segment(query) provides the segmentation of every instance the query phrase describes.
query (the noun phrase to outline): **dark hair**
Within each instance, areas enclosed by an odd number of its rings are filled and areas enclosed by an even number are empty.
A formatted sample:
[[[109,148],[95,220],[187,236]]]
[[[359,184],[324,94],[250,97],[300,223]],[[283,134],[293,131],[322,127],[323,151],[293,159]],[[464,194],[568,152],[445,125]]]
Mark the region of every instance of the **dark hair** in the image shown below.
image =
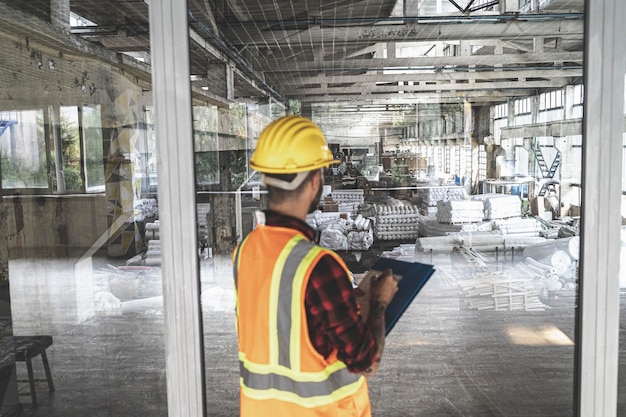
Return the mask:
[[[286,190],[268,185],[267,186],[270,202],[276,204],[280,204],[287,200],[297,198],[303,191],[307,183],[311,181],[313,177],[319,170],[314,170],[309,173],[304,181],[294,190]],[[297,174],[264,174],[267,176],[289,182],[293,181]]]

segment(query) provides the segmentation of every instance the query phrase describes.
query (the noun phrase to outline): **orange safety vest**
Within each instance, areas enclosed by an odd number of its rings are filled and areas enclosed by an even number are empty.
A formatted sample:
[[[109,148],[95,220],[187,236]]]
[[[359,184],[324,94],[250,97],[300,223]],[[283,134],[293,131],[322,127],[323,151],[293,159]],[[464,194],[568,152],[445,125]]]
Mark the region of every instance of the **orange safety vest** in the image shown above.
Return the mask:
[[[310,340],[305,309],[305,291],[312,270],[323,255],[330,254],[348,271],[343,261],[334,252],[322,248],[309,241],[300,232],[289,228],[259,225],[239,246],[233,254],[235,286],[237,291],[237,302],[236,306],[239,348],[240,376],[240,416],[245,417],[283,417],[333,416],[370,417],[371,411],[366,378],[348,371],[345,364],[337,358],[335,350],[327,359],[318,353]]]

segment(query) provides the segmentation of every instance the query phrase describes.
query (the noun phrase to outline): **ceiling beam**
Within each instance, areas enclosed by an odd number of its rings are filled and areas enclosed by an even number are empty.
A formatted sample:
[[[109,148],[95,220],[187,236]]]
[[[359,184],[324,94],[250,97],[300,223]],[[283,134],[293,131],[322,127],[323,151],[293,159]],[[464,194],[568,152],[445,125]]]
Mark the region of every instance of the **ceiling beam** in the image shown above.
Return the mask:
[[[505,102],[508,98],[529,96],[537,93],[536,89],[525,89],[521,89],[482,91],[474,90],[454,92],[440,92],[406,93],[402,94],[394,93],[370,94],[349,94],[333,95],[329,94],[311,95],[291,95],[287,98],[294,98],[309,103],[331,103],[335,102],[366,103],[372,102],[377,103],[392,103],[396,104],[401,103],[413,104],[418,103],[454,103],[466,101],[475,102],[493,103],[498,102]]]
[[[331,84],[368,83],[382,83],[405,82],[411,81],[416,82],[421,82],[430,81],[437,82],[453,80],[485,80],[508,79],[520,80],[538,78],[570,78],[582,76],[582,67],[579,69],[567,69],[535,68],[527,70],[497,71],[458,71],[424,72],[412,74],[372,74],[350,75],[328,75],[324,77],[317,75],[309,77],[301,77],[297,79],[298,85],[306,85],[326,83]]]
[[[541,89],[561,87],[568,84],[567,80],[547,80],[547,81],[499,82],[463,83],[457,83],[453,82],[433,84],[405,85],[368,85],[367,91],[373,93],[421,92],[460,91],[491,90],[518,89]],[[364,91],[364,87],[359,85],[354,86],[342,87],[329,87],[305,88],[294,90],[296,94],[312,95],[321,94],[358,94]]]
[[[576,14],[576,19],[544,20],[516,20],[500,21],[501,16],[492,16],[494,20],[463,18],[443,23],[424,23],[428,21],[415,20],[402,23],[364,23],[364,26],[340,26],[328,27],[312,26],[305,29],[300,28],[291,30],[286,29],[262,30],[253,22],[246,22],[239,24],[233,22],[222,30],[224,36],[236,44],[276,48],[287,46],[294,42],[317,46],[335,39],[344,43],[365,45],[376,42],[453,40],[464,39],[507,39],[526,38],[531,34],[536,37],[583,36],[583,19]]]
[[[563,62],[583,62],[583,52],[553,52],[551,53],[528,53],[493,55],[451,56],[439,56],[435,57],[425,56],[406,58],[394,58],[348,59],[337,61],[325,61],[321,63],[314,60],[303,60],[292,62],[288,62],[277,60],[268,60],[264,63],[260,63],[260,69],[267,73],[276,72],[335,71],[358,70],[362,71],[373,70],[392,69],[396,67],[407,69],[422,67],[439,67],[465,65],[486,66],[528,64]]]

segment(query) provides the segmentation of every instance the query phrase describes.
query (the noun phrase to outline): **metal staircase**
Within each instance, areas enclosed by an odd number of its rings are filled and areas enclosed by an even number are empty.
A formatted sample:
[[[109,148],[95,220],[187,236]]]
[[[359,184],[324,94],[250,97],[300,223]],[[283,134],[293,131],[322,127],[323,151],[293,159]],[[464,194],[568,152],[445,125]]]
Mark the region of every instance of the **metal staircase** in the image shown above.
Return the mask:
[[[0,112],[0,136],[2,136],[6,130],[8,128],[12,125],[17,124],[18,122],[17,112],[11,111],[7,112]]]
[[[561,158],[561,154],[558,150],[549,168],[544,157],[540,146],[536,144],[533,148],[535,157],[538,164],[544,181],[542,181],[542,186],[537,196],[544,196],[549,193],[552,194],[559,194],[556,186],[559,182],[554,177],[560,165]]]
[[[6,130],[8,128],[12,125],[17,123],[16,121],[6,120],[0,120],[0,136],[2,136]]]

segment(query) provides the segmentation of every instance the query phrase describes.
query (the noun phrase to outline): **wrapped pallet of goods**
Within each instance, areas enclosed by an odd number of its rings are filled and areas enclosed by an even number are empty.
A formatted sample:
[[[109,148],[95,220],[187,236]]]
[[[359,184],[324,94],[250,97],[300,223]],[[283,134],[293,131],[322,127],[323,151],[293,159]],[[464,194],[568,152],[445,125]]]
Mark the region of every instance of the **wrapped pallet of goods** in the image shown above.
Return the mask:
[[[421,237],[416,240],[416,253],[421,252],[448,253],[457,248],[465,248],[483,252],[488,252],[518,250],[524,249],[526,247],[540,243],[545,242],[545,239],[540,237],[527,237],[505,236],[495,232],[463,232],[446,236]]]
[[[518,195],[496,194],[483,194],[472,196],[472,199],[478,201],[483,201],[485,213],[485,218],[490,220],[503,219],[521,216],[521,200]]]
[[[348,250],[348,244],[345,230],[334,228],[334,226],[325,229],[321,231],[319,245],[336,251],[344,250]]]
[[[475,232],[482,231],[484,232],[493,230],[491,222],[483,222],[458,224],[440,223],[435,216],[422,216],[419,221],[419,225],[418,229],[420,237],[439,236],[444,236],[461,232]]]
[[[416,196],[423,214],[426,215],[436,215],[437,209],[437,203],[440,201],[449,201],[462,200],[466,198],[466,191],[464,187],[460,186],[432,186],[420,188],[416,191]]]
[[[544,229],[541,223],[534,218],[512,218],[510,219],[502,219],[494,221],[494,228],[501,231],[501,233],[505,235],[528,236],[541,236],[541,233]]]
[[[396,200],[387,205],[376,205],[376,214],[374,230],[376,239],[381,240],[415,240],[418,236],[418,223],[420,216],[418,207],[410,204],[400,203],[396,203],[400,200]]]
[[[364,189],[339,189],[332,191],[332,198],[338,205],[338,211],[341,212],[349,213],[353,216],[356,216],[358,212],[359,206],[364,203]]]
[[[343,215],[345,214],[316,211],[307,216],[307,223],[312,227],[319,232],[319,245],[334,250],[366,250],[370,248],[373,242],[373,237],[372,222],[370,218],[365,218],[359,214],[354,220],[349,216]]]
[[[484,210],[483,203],[479,201],[469,200],[464,200],[446,201],[440,200],[437,205],[437,220],[441,223],[446,223],[450,224],[459,223],[483,222]]]

